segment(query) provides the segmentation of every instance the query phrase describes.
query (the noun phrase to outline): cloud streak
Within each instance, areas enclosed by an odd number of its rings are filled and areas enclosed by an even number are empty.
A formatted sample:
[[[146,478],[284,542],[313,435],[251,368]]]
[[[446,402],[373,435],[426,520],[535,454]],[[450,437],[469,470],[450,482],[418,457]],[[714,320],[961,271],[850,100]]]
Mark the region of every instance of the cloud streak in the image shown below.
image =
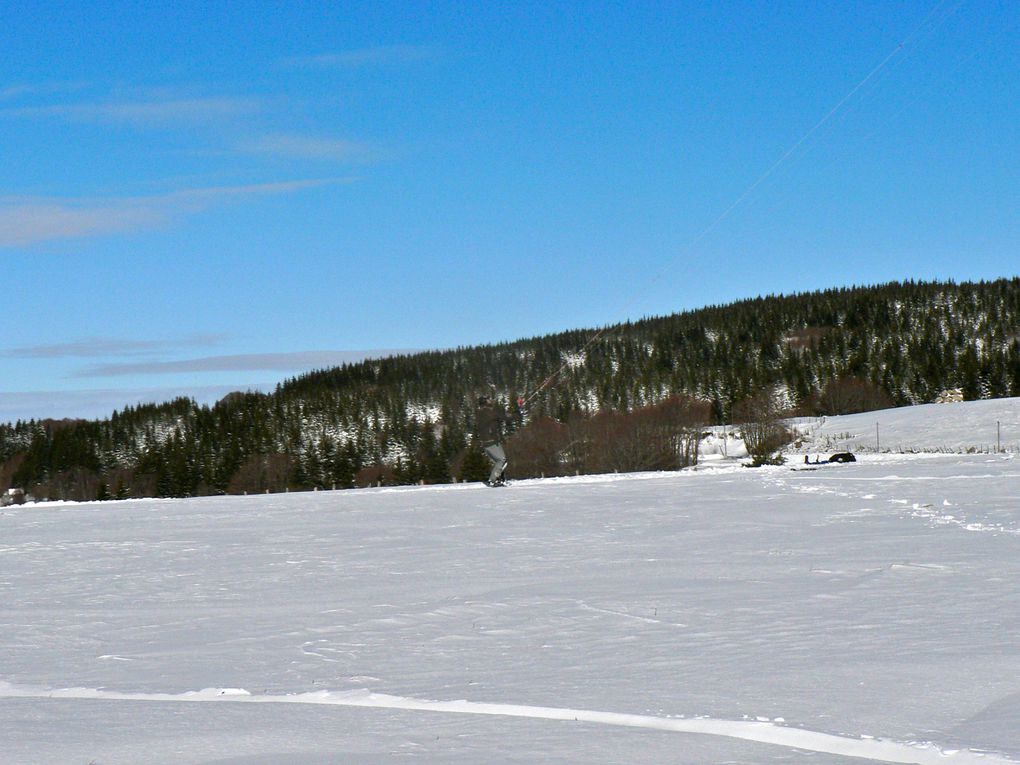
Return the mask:
[[[226,335],[213,333],[197,333],[178,338],[170,339],[145,340],[111,337],[85,338],[64,343],[18,347],[3,351],[0,355],[10,358],[31,359],[126,357],[136,357],[147,356],[183,348],[204,347],[218,345],[226,339]]]
[[[53,82],[29,83],[20,83],[10,84],[0,88],[0,101],[15,100],[33,96],[75,92],[87,88],[88,84],[82,81]]]
[[[163,212],[155,207],[124,200],[101,203],[91,203],[68,200],[25,199],[0,201],[0,247],[18,247],[45,241],[107,235],[156,226],[166,218]]]
[[[217,204],[247,196],[287,194],[322,186],[352,182],[352,178],[319,178],[257,184],[187,189],[154,196],[90,199],[21,197],[0,197],[0,248],[27,246],[49,241],[95,237],[153,228],[164,224],[176,217],[200,212]]]
[[[118,376],[235,371],[279,371],[290,372],[333,367],[348,363],[355,363],[366,359],[416,353],[421,349],[377,349],[373,350],[335,350],[253,354],[220,355],[181,360],[121,363],[93,365],[77,373],[74,377],[114,377]]]
[[[0,109],[0,116],[10,118],[34,119],[53,118],[82,122],[125,123],[137,126],[179,126],[183,123],[200,124],[235,118],[256,112],[260,107],[260,103],[252,99],[232,98],[179,98],[174,99],[43,105],[39,106],[23,106]]]

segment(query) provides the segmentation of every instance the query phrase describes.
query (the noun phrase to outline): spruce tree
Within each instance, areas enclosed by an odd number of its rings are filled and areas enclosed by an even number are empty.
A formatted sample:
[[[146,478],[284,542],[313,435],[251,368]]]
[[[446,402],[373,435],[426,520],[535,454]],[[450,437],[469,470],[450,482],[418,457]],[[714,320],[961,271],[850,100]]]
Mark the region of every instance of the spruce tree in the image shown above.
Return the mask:
[[[458,478],[462,482],[474,482],[487,480],[491,471],[491,464],[476,441],[472,439],[467,448],[462,461]]]

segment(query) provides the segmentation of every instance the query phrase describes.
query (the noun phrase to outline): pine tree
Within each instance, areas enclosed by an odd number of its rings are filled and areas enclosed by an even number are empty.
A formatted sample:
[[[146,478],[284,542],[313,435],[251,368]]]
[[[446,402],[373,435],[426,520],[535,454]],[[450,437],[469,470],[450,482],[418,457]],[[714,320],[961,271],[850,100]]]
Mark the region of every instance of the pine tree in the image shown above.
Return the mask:
[[[489,461],[473,438],[466,449],[461,465],[458,478],[462,482],[474,482],[487,480],[492,468]]]

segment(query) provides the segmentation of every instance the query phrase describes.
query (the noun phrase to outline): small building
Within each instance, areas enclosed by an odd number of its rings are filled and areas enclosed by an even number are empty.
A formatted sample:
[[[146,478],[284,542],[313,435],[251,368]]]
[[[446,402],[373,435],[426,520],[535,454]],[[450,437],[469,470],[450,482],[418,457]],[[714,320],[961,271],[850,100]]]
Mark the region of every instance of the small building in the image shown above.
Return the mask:
[[[948,403],[957,403],[965,401],[962,388],[944,389],[936,398],[935,403],[943,404]]]

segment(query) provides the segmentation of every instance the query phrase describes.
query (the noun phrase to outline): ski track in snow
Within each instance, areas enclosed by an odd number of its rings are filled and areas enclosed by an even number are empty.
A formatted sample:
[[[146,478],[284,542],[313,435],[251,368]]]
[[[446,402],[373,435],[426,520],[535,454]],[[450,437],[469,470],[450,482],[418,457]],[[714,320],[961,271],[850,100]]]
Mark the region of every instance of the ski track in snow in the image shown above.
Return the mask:
[[[811,480],[819,483],[794,485],[787,477],[773,477],[772,482],[783,489],[803,494],[827,494],[835,496],[863,500],[876,500],[875,493],[860,491],[842,491],[820,485],[826,483],[844,484],[851,483],[870,484],[893,481],[912,481],[927,484],[939,481],[972,481],[978,479],[1020,479],[1020,474],[1003,474],[999,476],[992,474],[938,476],[934,475],[915,476],[892,475],[865,477],[854,475],[840,475],[812,476]],[[937,510],[932,502],[917,502],[909,499],[885,498],[887,503],[908,508],[910,517],[923,519],[933,526],[955,526],[967,531],[999,534],[1020,535],[1020,528],[1005,525],[972,521],[944,510]],[[948,501],[944,499],[943,506],[950,507]]]
[[[287,695],[256,695],[239,688],[209,688],[177,694],[153,693],[125,693],[99,689],[81,688],[49,689],[37,686],[17,685],[0,681],[0,698],[44,698],[48,699],[153,702],[220,702],[281,703],[375,708],[460,714],[491,715],[586,723],[724,737],[788,747],[795,749],[864,759],[877,762],[923,765],[1017,765],[1019,761],[984,751],[943,749],[930,742],[902,742],[865,736],[849,737],[790,727],[765,720],[726,720],[703,717],[677,718],[576,709],[465,701],[437,701],[375,693],[365,690],[338,692],[325,691]]]
[[[646,617],[625,612],[592,606],[580,599],[577,603],[582,610],[594,612],[651,624],[656,624],[680,628],[686,628],[688,624],[667,621],[656,618]]]

